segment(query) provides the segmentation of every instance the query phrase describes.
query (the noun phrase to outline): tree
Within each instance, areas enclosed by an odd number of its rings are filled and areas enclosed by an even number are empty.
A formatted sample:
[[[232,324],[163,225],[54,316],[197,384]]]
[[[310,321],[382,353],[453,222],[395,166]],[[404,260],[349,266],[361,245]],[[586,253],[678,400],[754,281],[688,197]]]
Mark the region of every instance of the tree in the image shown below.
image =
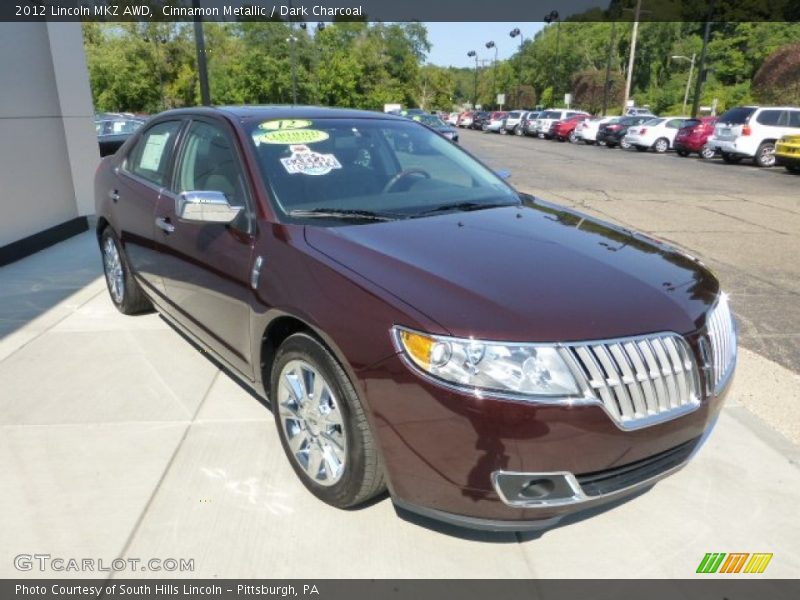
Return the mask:
[[[602,111],[604,96],[604,88],[606,81],[606,75],[605,70],[591,69],[580,72],[576,75],[572,83],[573,104],[593,114],[598,114]],[[613,72],[609,78],[608,86],[607,106],[617,106],[621,104],[625,83],[623,77],[617,72]]]
[[[778,104],[800,105],[800,43],[794,43],[782,47],[769,56],[764,62],[753,79],[753,92],[758,100],[765,103]]]

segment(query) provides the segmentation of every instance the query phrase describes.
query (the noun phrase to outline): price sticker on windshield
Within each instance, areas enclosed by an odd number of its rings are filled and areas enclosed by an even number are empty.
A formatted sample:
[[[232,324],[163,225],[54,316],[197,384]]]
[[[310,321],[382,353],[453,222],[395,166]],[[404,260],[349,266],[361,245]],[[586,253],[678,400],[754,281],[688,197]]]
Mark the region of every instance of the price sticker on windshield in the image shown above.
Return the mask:
[[[336,157],[332,154],[323,154],[315,152],[304,145],[297,145],[290,148],[292,152],[291,156],[279,159],[286,171],[291,174],[300,174],[316,176],[324,175],[335,169],[341,169],[342,166]]]

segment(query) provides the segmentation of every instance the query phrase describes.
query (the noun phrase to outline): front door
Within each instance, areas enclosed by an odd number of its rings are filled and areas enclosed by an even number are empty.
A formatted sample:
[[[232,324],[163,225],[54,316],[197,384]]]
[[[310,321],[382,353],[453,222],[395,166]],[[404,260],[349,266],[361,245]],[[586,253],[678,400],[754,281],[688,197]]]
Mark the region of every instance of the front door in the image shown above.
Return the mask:
[[[250,283],[254,237],[252,201],[240,158],[226,124],[210,120],[193,120],[182,139],[170,192],[163,192],[156,211],[155,235],[167,297],[176,318],[217,351],[223,359],[249,378],[253,378],[250,326],[252,291]],[[180,219],[176,213],[176,197],[182,191],[215,191],[224,193],[231,205],[244,208],[238,218],[230,224],[193,222]]]

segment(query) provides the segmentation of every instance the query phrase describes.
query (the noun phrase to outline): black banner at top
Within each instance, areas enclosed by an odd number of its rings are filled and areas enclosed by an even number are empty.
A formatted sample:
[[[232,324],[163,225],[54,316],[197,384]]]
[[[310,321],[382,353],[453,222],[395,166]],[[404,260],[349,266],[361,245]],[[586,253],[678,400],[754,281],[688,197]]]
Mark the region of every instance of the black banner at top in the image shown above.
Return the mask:
[[[393,22],[479,22],[494,21],[541,22],[546,20],[575,21],[630,21],[637,18],[641,21],[696,21],[737,22],[762,21],[800,21],[800,0],[492,0],[488,2],[469,0],[48,0],[3,0],[0,4],[0,21],[14,22],[35,21],[191,21],[199,17],[209,21],[284,20],[323,22],[354,20]]]

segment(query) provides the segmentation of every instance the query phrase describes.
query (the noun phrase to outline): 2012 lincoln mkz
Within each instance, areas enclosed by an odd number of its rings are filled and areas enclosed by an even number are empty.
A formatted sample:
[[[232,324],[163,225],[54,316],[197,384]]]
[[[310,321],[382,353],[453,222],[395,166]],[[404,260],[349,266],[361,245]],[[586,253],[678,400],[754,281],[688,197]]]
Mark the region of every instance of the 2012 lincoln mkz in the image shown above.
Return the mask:
[[[697,259],[662,242],[520,192],[469,153],[428,127],[405,118],[362,111],[308,107],[263,106],[180,109],[155,116],[99,167],[96,177],[97,232],[111,301],[126,315],[154,309],[269,402],[285,453],[302,483],[321,500],[340,508],[354,507],[387,490],[398,507],[465,526],[517,530],[546,527],[565,515],[637,493],[685,465],[707,436],[720,410],[736,361],[735,324],[719,282]]]

